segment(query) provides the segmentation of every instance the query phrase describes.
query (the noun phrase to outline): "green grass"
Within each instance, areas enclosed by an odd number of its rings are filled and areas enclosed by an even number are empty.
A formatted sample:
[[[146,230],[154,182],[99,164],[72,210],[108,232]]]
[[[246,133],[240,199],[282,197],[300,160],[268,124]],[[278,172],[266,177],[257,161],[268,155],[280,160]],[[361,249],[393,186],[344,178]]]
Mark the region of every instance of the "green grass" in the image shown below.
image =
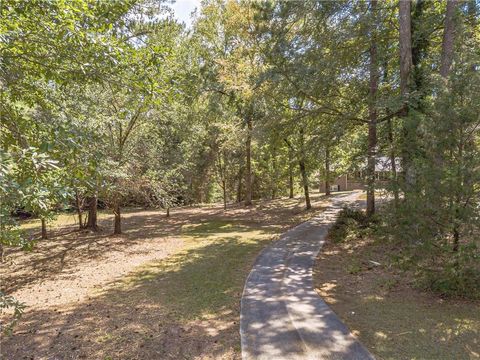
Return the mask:
[[[409,359],[430,359],[434,360],[465,359],[480,359],[480,310],[478,305],[467,303],[441,303],[422,302],[417,298],[404,297],[400,292],[392,296],[362,296],[357,300],[344,300],[349,302],[354,313],[345,311],[340,314],[351,328],[358,331],[360,340],[380,359],[388,360]]]
[[[336,225],[332,227],[329,236],[330,242],[326,244],[316,265],[315,282],[320,293],[364,345],[374,354],[377,359],[392,360],[430,359],[435,360],[466,359],[480,359],[480,301],[457,298],[443,298],[432,292],[425,292],[413,286],[415,277],[412,271],[403,271],[392,264],[391,255],[400,252],[399,247],[378,238],[375,233],[363,228],[362,214],[351,211],[342,211]],[[370,261],[374,261],[379,264],[373,267]]]
[[[174,314],[178,318],[188,320],[218,316],[221,311],[232,312],[238,305],[238,300],[241,294],[245,280],[253,261],[259,252],[272,238],[273,230],[258,229],[253,225],[247,225],[234,221],[209,220],[200,224],[183,225],[181,237],[185,242],[185,247],[179,252],[161,261],[146,265],[125,280],[124,285],[125,289],[136,287],[142,289],[138,293],[139,298],[145,296],[157,303],[161,303],[167,312]]]
[[[78,226],[78,218],[77,213],[69,212],[62,212],[55,215],[54,219],[47,222],[47,226],[50,228],[57,228],[73,226]],[[37,231],[41,231],[41,219],[37,218],[28,219],[19,221],[20,227],[22,230]],[[111,217],[111,213],[105,210],[100,210],[102,211],[98,211],[97,216],[99,220],[107,219]],[[83,220],[87,214],[85,211],[83,214]]]

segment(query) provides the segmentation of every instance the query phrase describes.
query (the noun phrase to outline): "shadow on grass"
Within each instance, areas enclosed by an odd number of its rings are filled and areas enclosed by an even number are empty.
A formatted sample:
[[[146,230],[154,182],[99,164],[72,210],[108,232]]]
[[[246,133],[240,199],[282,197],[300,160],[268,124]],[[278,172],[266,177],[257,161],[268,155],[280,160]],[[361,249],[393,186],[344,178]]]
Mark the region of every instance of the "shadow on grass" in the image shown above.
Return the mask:
[[[284,198],[266,201],[255,201],[256,205],[252,207],[245,207],[241,204],[231,204],[226,212],[219,204],[207,207],[187,207],[171,210],[171,217],[166,218],[163,210],[152,210],[125,209],[122,224],[124,232],[121,236],[111,236],[112,216],[99,219],[100,231],[96,233],[85,231],[75,231],[75,224],[55,228],[50,231],[50,239],[38,241],[33,251],[27,253],[18,249],[8,249],[6,254],[7,258],[13,259],[12,264],[7,263],[2,274],[2,290],[7,293],[12,293],[35,282],[50,278],[60,274],[74,274],[77,265],[86,262],[103,261],[111,252],[123,252],[128,253],[137,244],[143,244],[172,236],[178,236],[185,224],[209,223],[213,220],[229,222],[234,221],[245,226],[253,226],[266,232],[280,232],[285,230],[289,227],[307,219],[315,212],[319,210],[325,197],[316,193],[312,197],[313,209],[308,211],[304,209],[303,198],[299,197],[292,199]],[[207,229],[199,228],[200,233]]]
[[[26,314],[13,337],[3,342],[2,351],[8,360],[33,357],[62,359],[79,358],[97,358],[188,359],[196,357],[221,358],[238,358],[240,348],[238,330],[239,302],[245,279],[256,255],[271,239],[270,232],[221,221],[212,222],[190,226],[184,228],[184,236],[189,237],[189,248],[175,255],[143,267],[126,278],[123,283],[103,292],[86,302],[78,304],[69,309],[33,311]]]
[[[412,288],[410,275],[389,267],[389,256],[399,250],[392,244],[369,238],[326,244],[317,261],[315,271],[315,281],[321,295],[371,352],[383,360],[414,359],[446,360],[453,359],[480,359],[480,302],[457,299],[442,299],[431,293],[424,293]],[[381,265],[372,267],[371,259]]]
[[[47,241],[38,250],[38,267],[45,266],[45,275],[34,268],[32,273],[22,275],[23,285],[61,272],[70,271],[75,275],[74,265],[89,260],[101,261],[106,253],[113,251],[125,252],[136,243],[149,241],[155,237],[182,236],[188,245],[186,249],[160,261],[144,265],[119,284],[106,284],[104,289],[84,301],[28,311],[15,331],[14,337],[4,340],[1,349],[5,359],[39,358],[56,359],[173,359],[210,358],[239,359],[240,347],[238,328],[240,299],[246,278],[257,255],[272,239],[272,235],[280,233],[311,216],[323,204],[316,202],[314,211],[302,211],[303,198],[290,200],[286,199],[263,202],[254,207],[231,206],[226,213],[220,206],[205,208],[185,208],[172,211],[172,218],[165,218],[163,212],[148,211],[126,215],[123,224],[126,233],[120,237],[112,237],[105,231],[99,234],[79,233],[78,238],[62,237],[60,241]],[[65,252],[63,264],[57,259]],[[110,223],[102,223],[105,229]]]

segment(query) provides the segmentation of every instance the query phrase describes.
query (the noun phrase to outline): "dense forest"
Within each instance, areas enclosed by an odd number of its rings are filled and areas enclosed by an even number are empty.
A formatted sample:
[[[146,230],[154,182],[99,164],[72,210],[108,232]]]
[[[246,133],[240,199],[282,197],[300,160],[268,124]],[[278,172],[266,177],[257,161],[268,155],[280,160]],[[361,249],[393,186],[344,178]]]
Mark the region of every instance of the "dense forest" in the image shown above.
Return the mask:
[[[480,221],[480,5],[477,0],[455,1],[244,1],[204,0],[190,28],[175,20],[167,2],[151,0],[91,1],[4,0],[0,2],[0,141],[1,253],[14,246],[29,250],[41,239],[32,239],[18,227],[19,218],[28,215],[42,219],[41,238],[48,239],[47,225],[63,210],[77,212],[79,228],[97,231],[97,209],[109,209],[114,215],[111,233],[122,234],[122,208],[133,206],[165,209],[165,216],[175,217],[175,208],[194,204],[222,202],[226,212],[234,202],[249,206],[256,200],[303,195],[306,209],[311,208],[309,192],[322,186],[329,196],[332,181],[341,174],[360,173],[366,189],[366,216],[383,229],[385,236],[403,244],[398,260],[416,265],[418,277],[433,290],[480,297],[480,250],[478,240]],[[379,159],[388,159],[389,176],[380,181],[374,172]],[[379,188],[387,195],[379,205]]]

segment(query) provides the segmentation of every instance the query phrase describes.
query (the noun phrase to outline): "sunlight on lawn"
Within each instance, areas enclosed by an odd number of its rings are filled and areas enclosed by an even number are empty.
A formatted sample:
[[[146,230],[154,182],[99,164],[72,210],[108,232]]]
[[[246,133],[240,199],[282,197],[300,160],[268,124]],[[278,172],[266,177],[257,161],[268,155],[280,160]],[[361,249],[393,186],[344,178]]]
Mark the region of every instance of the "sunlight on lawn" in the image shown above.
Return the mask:
[[[175,313],[183,319],[206,318],[217,315],[222,311],[232,312],[236,309],[248,271],[258,253],[272,238],[273,230],[258,229],[253,226],[249,226],[233,221],[225,221],[214,220],[196,224],[183,225],[182,230],[182,238],[185,242],[185,247],[178,253],[159,262],[152,263],[145,266],[128,278],[124,283],[126,289],[139,286],[143,289],[137,296],[142,297],[146,295],[157,300],[171,312]]]
[[[56,228],[74,226],[78,226],[78,217],[76,213],[58,213],[54,219],[47,222],[47,228]],[[41,231],[41,220],[38,218],[33,218],[19,221],[20,227],[23,230]],[[101,220],[107,219],[112,217],[111,213],[106,211],[98,211],[97,214],[98,219]],[[84,220],[88,212],[83,212]]]

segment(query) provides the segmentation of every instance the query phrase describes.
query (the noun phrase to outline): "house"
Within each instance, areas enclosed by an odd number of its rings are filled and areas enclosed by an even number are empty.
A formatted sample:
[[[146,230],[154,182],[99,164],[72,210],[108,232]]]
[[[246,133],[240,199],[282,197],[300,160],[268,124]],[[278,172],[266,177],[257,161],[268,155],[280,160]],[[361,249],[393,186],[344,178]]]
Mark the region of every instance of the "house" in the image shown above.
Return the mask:
[[[343,174],[330,182],[330,191],[345,191],[363,189],[361,190],[366,190],[366,163],[364,163],[361,170],[354,171],[349,173]],[[382,187],[386,185],[391,178],[391,162],[389,157],[379,157],[376,159],[375,172],[376,181],[377,186]],[[326,187],[325,181],[320,182],[320,192],[326,192]],[[397,171],[401,171],[400,160],[396,158],[395,162]]]

